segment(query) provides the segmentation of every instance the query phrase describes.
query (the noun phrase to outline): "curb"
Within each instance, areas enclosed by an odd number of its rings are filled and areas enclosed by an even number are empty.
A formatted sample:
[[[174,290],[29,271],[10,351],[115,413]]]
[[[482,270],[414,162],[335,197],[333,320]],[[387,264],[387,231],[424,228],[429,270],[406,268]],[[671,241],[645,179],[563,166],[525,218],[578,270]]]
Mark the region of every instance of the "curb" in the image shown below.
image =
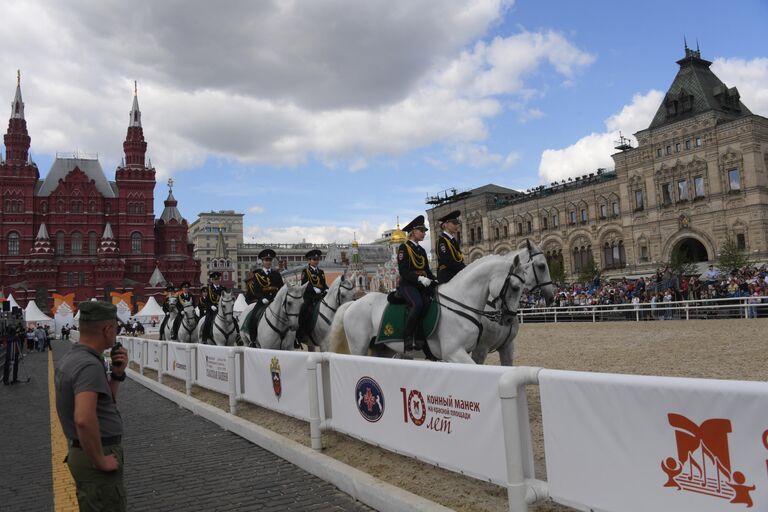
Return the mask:
[[[361,502],[381,512],[401,512],[405,511],[432,512],[448,512],[453,510],[385,482],[335,459],[248,421],[159,383],[128,368],[127,374],[134,381],[199,416],[218,425],[224,429],[238,435],[315,476],[334,485],[340,490]]]

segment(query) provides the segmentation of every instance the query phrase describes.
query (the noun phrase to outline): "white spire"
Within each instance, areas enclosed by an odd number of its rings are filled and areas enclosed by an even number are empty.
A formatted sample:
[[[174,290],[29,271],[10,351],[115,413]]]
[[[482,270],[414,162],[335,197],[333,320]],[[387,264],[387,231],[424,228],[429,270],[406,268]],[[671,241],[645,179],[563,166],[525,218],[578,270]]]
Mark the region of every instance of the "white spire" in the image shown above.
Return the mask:
[[[132,109],[130,113],[130,118],[129,127],[141,127],[141,113],[139,109],[137,94],[137,85],[135,80],[134,85],[134,97],[133,102]]]
[[[103,232],[102,240],[110,240],[114,238],[112,230],[111,225],[108,221],[105,226],[104,233]]]
[[[41,223],[36,239],[37,240],[45,240],[49,239],[49,237],[45,223]]]
[[[11,118],[24,119],[24,104],[22,100],[21,92],[20,87],[20,72],[21,71],[17,70],[17,86],[15,95],[14,100],[12,103]]]

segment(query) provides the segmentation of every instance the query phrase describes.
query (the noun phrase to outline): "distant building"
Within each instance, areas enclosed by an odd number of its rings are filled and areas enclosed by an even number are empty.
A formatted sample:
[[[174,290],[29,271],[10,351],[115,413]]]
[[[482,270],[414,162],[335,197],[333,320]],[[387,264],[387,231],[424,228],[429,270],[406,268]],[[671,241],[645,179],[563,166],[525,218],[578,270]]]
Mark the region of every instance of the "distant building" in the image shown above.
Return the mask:
[[[193,248],[187,239],[187,224],[177,208],[177,203],[170,190],[161,218],[154,217],[155,168],[145,162],[147,144],[144,139],[138,100],[134,95],[124,147],[124,161],[115,171],[115,181],[108,181],[97,157],[78,154],[58,155],[43,180],[29,153],[31,138],[28,134],[20,86],[18,82],[5,139],[5,159],[0,162],[0,227],[0,284],[5,294],[12,293],[20,302],[33,299],[44,312],[51,307],[54,294],[61,296],[73,295],[73,303],[95,297],[110,301],[114,291],[133,303],[126,306],[132,307],[163,291],[166,282],[198,281],[199,265],[193,258]]]
[[[635,133],[639,147],[632,147],[625,138],[616,142],[615,170],[598,169],[577,178],[542,186],[524,193],[491,185],[461,193],[440,193],[430,199],[429,223],[436,228],[436,219],[453,210],[462,210],[462,249],[469,263],[486,254],[502,254],[525,246],[527,238],[539,243],[551,264],[560,265],[571,278],[595,264],[608,276],[652,272],[677,252],[693,262],[714,261],[729,238],[753,259],[768,259],[768,118],[750,113],[735,87],[728,88],[710,69],[711,62],[702,59],[700,52],[685,48],[685,56],[677,62],[680,68],[648,128]]]

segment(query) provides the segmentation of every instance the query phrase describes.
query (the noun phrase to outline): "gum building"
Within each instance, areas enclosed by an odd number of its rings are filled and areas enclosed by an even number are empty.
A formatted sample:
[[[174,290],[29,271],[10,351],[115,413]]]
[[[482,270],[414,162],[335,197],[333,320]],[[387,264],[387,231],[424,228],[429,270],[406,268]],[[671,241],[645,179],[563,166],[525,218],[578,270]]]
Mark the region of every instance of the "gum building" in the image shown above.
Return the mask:
[[[551,262],[558,261],[567,275],[574,276],[593,263],[608,276],[651,272],[678,251],[694,262],[715,261],[727,240],[734,242],[754,260],[768,260],[768,118],[753,114],[741,100],[738,90],[723,83],[710,69],[711,62],[702,59],[699,51],[686,48],[684,57],[677,62],[679,69],[648,128],[636,133],[637,147],[632,147],[625,138],[617,143],[613,170],[598,169],[583,176],[539,187],[525,193],[492,184],[465,192],[443,192],[428,199],[430,226],[439,227],[436,219],[457,208],[462,212],[462,249],[469,262],[488,254],[502,254],[524,247],[527,238],[538,243]]]

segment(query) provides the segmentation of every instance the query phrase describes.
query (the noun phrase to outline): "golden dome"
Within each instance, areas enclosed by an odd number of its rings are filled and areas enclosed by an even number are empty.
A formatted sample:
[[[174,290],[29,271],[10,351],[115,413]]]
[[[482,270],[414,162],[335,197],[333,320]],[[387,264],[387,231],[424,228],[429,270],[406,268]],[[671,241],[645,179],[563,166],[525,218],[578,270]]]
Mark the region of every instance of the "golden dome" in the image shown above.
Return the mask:
[[[353,239],[352,243],[351,241],[351,246],[354,247],[359,247],[359,242],[355,239]]]
[[[398,221],[397,228],[392,232],[391,239],[391,244],[401,244],[407,242],[407,236],[404,231],[401,230]]]

